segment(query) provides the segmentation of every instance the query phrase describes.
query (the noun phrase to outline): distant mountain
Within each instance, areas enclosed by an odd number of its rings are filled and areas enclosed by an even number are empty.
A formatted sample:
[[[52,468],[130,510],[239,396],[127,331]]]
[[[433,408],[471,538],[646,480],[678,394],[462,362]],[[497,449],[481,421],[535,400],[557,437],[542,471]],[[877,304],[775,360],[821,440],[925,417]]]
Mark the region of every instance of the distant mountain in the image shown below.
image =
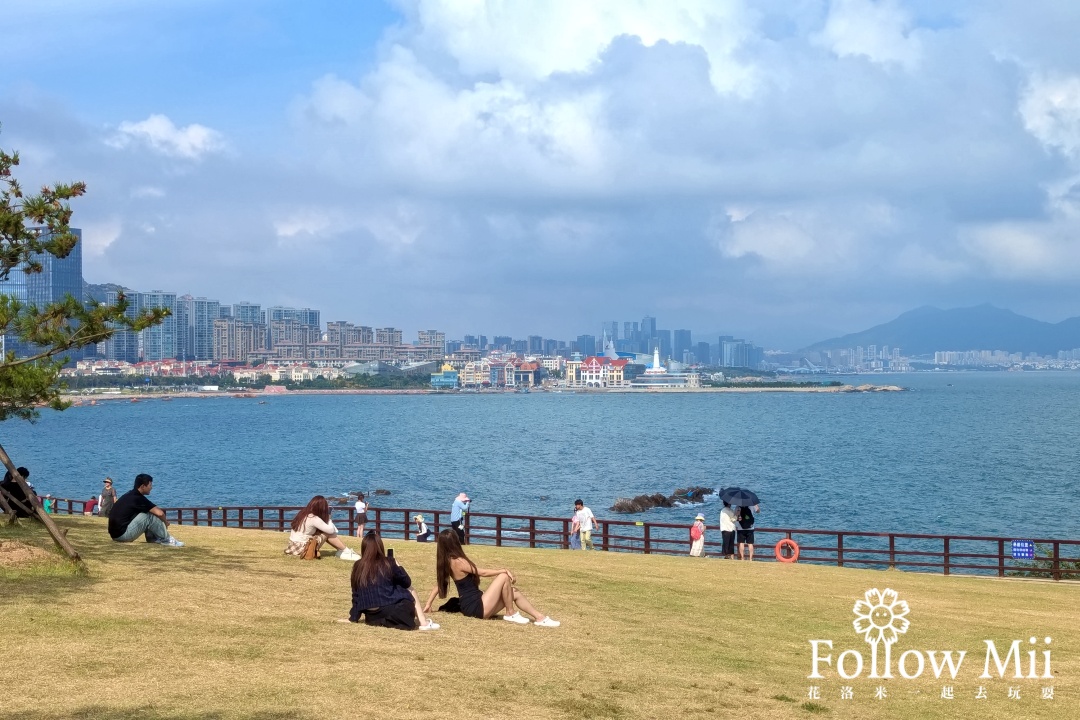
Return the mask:
[[[88,283],[84,281],[84,298],[88,300],[93,299],[103,303],[106,301],[106,293],[109,291],[117,291],[126,290],[123,286],[111,283],[97,284]]]
[[[926,306],[905,313],[891,321],[863,331],[819,342],[804,349],[808,352],[831,350],[871,345],[897,347],[907,356],[931,354],[936,351],[997,350],[1052,355],[1061,350],[1080,348],[1080,317],[1074,317],[1055,324],[1036,320],[987,304],[947,310]]]

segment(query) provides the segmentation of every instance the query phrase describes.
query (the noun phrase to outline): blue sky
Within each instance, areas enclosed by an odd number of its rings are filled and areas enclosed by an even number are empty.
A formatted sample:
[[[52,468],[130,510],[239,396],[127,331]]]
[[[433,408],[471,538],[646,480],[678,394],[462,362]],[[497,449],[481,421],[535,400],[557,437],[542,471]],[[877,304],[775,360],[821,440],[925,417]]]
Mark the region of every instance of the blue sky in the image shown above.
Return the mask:
[[[82,178],[90,190],[75,206],[88,280],[213,297],[319,307],[325,318],[415,330],[559,337],[598,332],[600,321],[657,316],[661,327],[694,329],[696,341],[720,333],[746,336],[769,347],[789,349],[884,321],[915,306],[994,303],[1052,322],[1080,311],[1080,51],[1080,6],[1069,3],[937,2],[850,0],[516,2],[428,0],[284,3],[225,0],[67,2],[8,0],[4,12],[9,43],[0,84],[0,146],[21,151],[26,184]]]

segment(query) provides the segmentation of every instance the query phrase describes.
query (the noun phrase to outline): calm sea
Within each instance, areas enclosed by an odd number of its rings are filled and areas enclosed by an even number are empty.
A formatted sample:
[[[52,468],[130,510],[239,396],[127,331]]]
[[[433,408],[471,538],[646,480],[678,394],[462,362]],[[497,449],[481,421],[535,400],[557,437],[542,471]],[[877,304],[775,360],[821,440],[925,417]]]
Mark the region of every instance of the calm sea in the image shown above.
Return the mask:
[[[582,496],[600,517],[616,498],[695,485],[741,485],[758,491],[764,505],[759,524],[810,528],[1080,538],[1077,471],[1080,458],[1080,373],[956,373],[857,378],[910,386],[912,392],[872,394],[532,394],[409,396],[303,396],[271,398],[265,404],[234,398],[104,403],[45,413],[37,424],[6,421],[0,438],[16,463],[30,467],[37,490],[80,499],[97,493],[107,473],[125,491],[138,471],[155,476],[154,500],[163,506],[304,504],[312,495],[388,489],[393,495],[373,499],[386,507],[447,508],[459,490],[470,492],[474,511],[570,516],[573,498]],[[686,506],[622,518],[688,523],[699,508]]]

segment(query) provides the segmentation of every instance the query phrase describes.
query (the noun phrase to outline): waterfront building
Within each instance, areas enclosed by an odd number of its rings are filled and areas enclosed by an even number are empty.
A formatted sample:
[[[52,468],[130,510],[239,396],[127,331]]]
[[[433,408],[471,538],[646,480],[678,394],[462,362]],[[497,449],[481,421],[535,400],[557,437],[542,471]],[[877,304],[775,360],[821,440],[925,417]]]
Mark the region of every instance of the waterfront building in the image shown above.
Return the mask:
[[[693,373],[669,372],[660,360],[659,348],[655,348],[652,365],[641,374],[633,379],[630,384],[630,388],[646,390],[683,389],[696,388],[700,387],[700,375]]]
[[[614,359],[604,356],[599,357],[595,356],[583,359],[578,372],[578,386],[584,387],[605,388],[624,387],[626,384],[623,371],[629,360],[625,358]]]
[[[503,360],[490,362],[490,377],[489,382],[491,387],[515,387],[516,383],[515,364],[510,360]]]
[[[479,360],[467,362],[460,371],[459,378],[462,387],[471,387],[476,388],[485,386],[491,384],[491,362],[485,358]]]
[[[432,373],[430,383],[433,389],[453,389],[458,387],[459,373],[451,364],[447,363],[442,366],[440,371],[436,373]]]

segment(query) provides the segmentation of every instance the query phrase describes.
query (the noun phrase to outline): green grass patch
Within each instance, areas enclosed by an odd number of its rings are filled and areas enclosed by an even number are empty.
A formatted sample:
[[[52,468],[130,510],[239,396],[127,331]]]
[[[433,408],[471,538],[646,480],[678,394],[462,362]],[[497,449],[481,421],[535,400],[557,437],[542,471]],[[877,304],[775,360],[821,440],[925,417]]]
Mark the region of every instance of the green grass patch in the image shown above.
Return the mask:
[[[661,718],[702,714],[785,720],[823,713],[842,718],[1069,718],[1080,694],[1080,585],[1033,580],[979,578],[619,553],[595,553],[474,546],[468,551],[480,565],[514,568],[520,588],[543,610],[564,623],[554,630],[436,613],[441,631],[408,633],[337,623],[349,611],[348,563],[329,557],[312,563],[284,556],[285,534],[203,527],[173,527],[187,548],[113,543],[99,518],[57,517],[86,561],[81,573],[55,553],[39,525],[0,526],[0,543],[18,542],[43,552],[30,563],[0,567],[0,615],[9,638],[2,661],[10,668],[33,668],[32,682],[8,684],[0,718],[47,720],[70,718],[277,720],[287,718]],[[942,684],[928,672],[917,681],[888,680],[889,699],[873,700],[874,680],[810,680],[810,639],[833,638],[833,660],[847,648],[870,651],[852,627],[854,602],[870,588],[895,588],[910,605],[910,629],[893,648],[894,662],[905,649],[967,649],[966,679],[954,681],[956,700],[941,700]],[[1034,634],[1053,637],[1053,681],[978,681],[984,638],[1023,640]],[[422,596],[434,582],[434,546],[388,539]],[[990,687],[989,701],[973,700],[979,682]],[[1006,699],[1008,685],[1021,685],[1022,701]],[[1055,701],[1040,700],[1041,686],[1054,685]],[[852,685],[855,698],[841,700],[840,685]],[[810,685],[819,685],[820,697],[807,694]]]

